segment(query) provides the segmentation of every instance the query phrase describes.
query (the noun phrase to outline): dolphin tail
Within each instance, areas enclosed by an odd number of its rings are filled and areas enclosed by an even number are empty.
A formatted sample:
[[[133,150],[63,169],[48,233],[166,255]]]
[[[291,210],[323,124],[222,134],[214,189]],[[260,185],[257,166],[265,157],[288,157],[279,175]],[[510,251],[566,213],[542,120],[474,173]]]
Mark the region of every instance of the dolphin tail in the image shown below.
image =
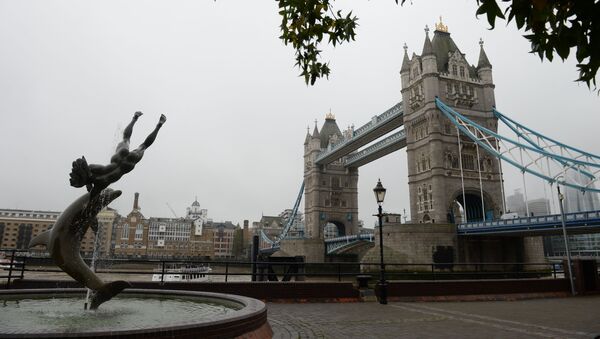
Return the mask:
[[[48,246],[48,244],[50,237],[50,230],[47,230],[36,236],[32,239],[31,240],[28,245],[28,248],[38,245]]]
[[[130,283],[126,281],[115,281],[103,285],[101,289],[93,292],[91,299],[90,310],[94,310],[98,308],[101,304],[109,300],[122,291],[123,289],[133,287]]]

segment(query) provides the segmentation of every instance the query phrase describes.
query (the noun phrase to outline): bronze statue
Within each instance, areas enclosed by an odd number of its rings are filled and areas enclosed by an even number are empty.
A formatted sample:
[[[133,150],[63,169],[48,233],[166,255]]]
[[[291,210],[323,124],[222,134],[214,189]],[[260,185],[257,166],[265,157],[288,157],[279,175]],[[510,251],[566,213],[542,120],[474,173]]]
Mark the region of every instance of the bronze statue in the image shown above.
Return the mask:
[[[118,145],[115,153],[111,158],[110,164],[106,165],[87,164],[85,157],[75,160],[70,175],[70,184],[75,187],[81,187],[86,186],[88,192],[77,199],[63,211],[53,227],[32,239],[28,246],[44,245],[58,267],[92,291],[90,309],[96,309],[101,304],[119,293],[125,288],[131,287],[131,283],[124,281],[117,281],[105,283],[86,265],[80,254],[80,243],[89,227],[97,234],[98,228],[97,214],[112,201],[121,195],[121,191],[111,190],[108,186],[117,181],[125,174],[131,171],[143,156],[144,152],[154,141],[159,130],[166,121],[166,117],[162,114],[158,123],[154,129],[137,149],[129,151],[130,139],[134,125],[142,113],[137,111],[124,131],[122,140]]]
[[[125,174],[131,171],[142,158],[145,150],[154,142],[159,130],[166,121],[166,117],[162,114],[155,128],[138,148],[132,151],[129,150],[130,140],[134,125],[143,113],[138,111],[134,115],[131,121],[125,129],[123,135],[123,139],[117,146],[115,153],[111,158],[111,162],[107,165],[87,164],[85,157],[80,158],[74,161],[72,165],[72,170],[70,174],[70,185],[76,187],[86,187],[91,197],[97,196],[100,192],[111,184],[117,181]]]

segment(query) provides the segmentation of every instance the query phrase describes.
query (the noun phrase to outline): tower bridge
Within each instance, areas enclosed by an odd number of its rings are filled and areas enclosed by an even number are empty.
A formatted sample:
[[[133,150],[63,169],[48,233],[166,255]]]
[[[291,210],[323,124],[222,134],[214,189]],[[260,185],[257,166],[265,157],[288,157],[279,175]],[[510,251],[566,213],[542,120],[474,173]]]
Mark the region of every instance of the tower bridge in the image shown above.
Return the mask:
[[[295,206],[295,212],[304,194],[305,239],[286,239],[287,229],[275,240],[262,235],[268,251],[280,250],[291,255],[303,255],[314,261],[323,260],[324,256],[339,253],[370,241],[370,237],[358,234],[358,199],[357,186],[360,167],[398,150],[406,148],[407,158],[411,224],[403,227],[419,234],[424,224],[432,224],[420,240],[423,247],[449,246],[454,248],[455,258],[460,261],[490,259],[498,261],[519,259],[512,252],[521,253],[520,257],[538,261],[541,255],[541,239],[531,236],[555,232],[557,225],[556,215],[543,219],[524,218],[518,222],[497,221],[506,210],[504,198],[502,161],[552,184],[572,187],[586,191],[600,192],[594,185],[600,173],[600,157],[557,142],[522,125],[496,111],[492,67],[481,41],[477,66],[470,64],[451,37],[446,27],[440,23],[436,27],[431,40],[427,27],[421,54],[412,53],[410,58],[406,44],[401,68],[401,101],[356,129],[340,130],[333,114],[329,113],[320,129],[316,124],[312,133],[308,131],[304,141],[304,179]],[[593,232],[600,231],[600,218],[590,216],[571,222],[570,227]],[[325,240],[324,227],[330,223],[336,224],[340,237]],[[512,139],[498,134],[498,123],[506,124],[517,137]],[[566,179],[568,171],[575,171],[586,178],[586,182],[573,183]],[[512,253],[486,253],[486,249]],[[387,243],[393,245],[391,237]],[[451,233],[448,225],[454,227]]]

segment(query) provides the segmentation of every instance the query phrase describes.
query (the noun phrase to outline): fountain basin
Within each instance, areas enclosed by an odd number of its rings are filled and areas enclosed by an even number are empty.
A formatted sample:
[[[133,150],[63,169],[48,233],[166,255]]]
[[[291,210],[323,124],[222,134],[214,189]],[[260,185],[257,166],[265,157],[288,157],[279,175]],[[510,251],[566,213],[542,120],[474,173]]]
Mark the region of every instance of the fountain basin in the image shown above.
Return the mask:
[[[267,317],[266,305],[259,300],[235,295],[204,292],[165,290],[128,289],[103,305],[97,311],[84,311],[83,306],[86,289],[33,289],[31,290],[8,290],[0,291],[0,338],[107,338],[111,337],[128,338],[239,338],[250,337],[271,338],[272,332]]]

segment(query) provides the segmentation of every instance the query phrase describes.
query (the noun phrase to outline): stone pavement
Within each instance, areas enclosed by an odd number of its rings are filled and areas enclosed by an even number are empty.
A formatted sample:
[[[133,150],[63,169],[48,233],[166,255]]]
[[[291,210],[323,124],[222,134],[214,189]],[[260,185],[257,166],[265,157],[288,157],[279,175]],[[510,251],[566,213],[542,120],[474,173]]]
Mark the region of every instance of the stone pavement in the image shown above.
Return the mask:
[[[600,335],[600,296],[587,296],[583,297],[537,299],[510,301],[438,302],[392,302],[387,305],[381,305],[375,302],[355,303],[314,303],[288,304],[268,303],[268,318],[274,332],[274,338],[466,338],[533,338],[537,337],[556,338],[593,338]]]

